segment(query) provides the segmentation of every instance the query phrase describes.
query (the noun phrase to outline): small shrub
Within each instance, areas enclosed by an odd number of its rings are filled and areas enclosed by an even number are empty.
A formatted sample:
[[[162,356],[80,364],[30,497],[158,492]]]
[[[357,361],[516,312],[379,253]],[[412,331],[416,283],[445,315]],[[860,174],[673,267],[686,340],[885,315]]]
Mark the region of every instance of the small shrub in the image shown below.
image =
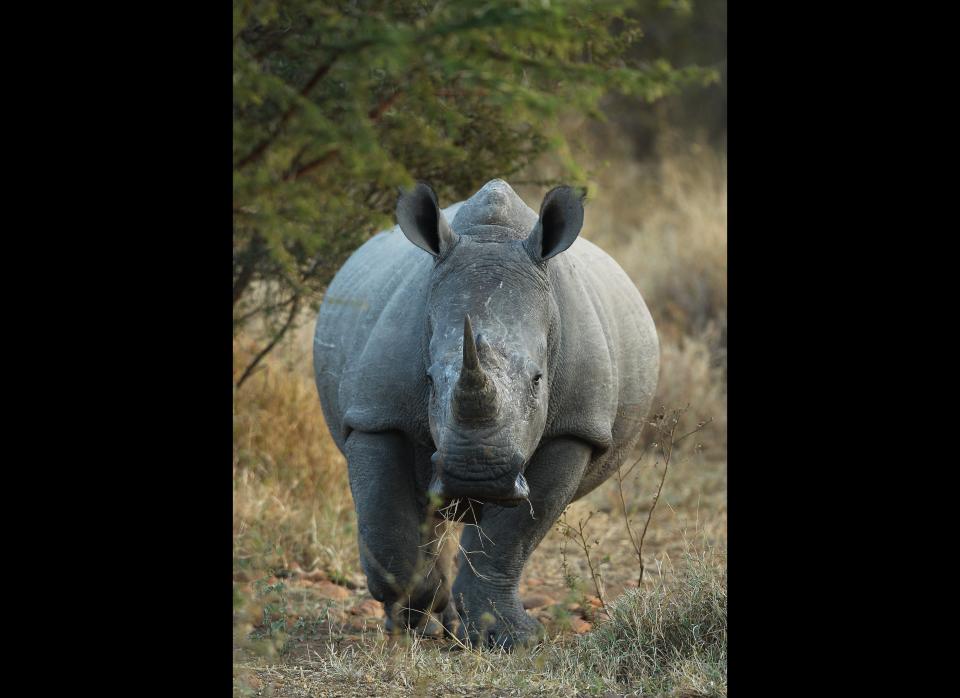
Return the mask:
[[[578,640],[578,647],[566,655],[581,665],[581,670],[599,675],[609,682],[631,690],[639,688],[645,693],[659,694],[682,688],[706,695],[726,695],[727,629],[727,588],[725,556],[707,551],[696,555],[688,554],[685,568],[667,585],[662,579],[652,590],[641,589],[629,590],[610,605],[611,619]]]

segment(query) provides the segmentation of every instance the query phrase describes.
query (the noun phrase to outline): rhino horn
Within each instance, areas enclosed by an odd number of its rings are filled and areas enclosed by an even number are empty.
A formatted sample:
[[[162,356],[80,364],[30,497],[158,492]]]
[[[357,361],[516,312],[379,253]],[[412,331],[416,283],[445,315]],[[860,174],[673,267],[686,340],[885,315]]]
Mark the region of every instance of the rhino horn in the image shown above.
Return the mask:
[[[480,365],[476,341],[469,315],[466,315],[464,325],[463,364],[460,375],[454,390],[452,405],[454,415],[460,422],[472,422],[483,421],[493,418],[497,411],[497,397],[496,386]]]
[[[477,348],[474,334],[469,314],[465,315],[464,330],[463,355],[463,369],[471,371],[483,370],[480,366]]]

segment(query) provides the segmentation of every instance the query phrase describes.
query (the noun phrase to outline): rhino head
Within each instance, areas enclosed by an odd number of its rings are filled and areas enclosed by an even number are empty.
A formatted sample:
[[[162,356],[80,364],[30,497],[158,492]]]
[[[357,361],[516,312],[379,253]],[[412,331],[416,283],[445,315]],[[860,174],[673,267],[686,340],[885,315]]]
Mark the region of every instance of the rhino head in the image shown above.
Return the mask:
[[[545,196],[538,215],[526,206],[505,182],[493,180],[461,206],[451,226],[443,216],[432,188],[422,183],[401,195],[397,207],[398,222],[406,238],[435,257],[430,279],[424,349],[429,398],[429,424],[435,447],[430,492],[444,500],[467,497],[504,506],[516,505],[530,494],[523,470],[538,446],[546,424],[551,382],[555,376],[560,314],[550,287],[546,262],[569,247],[577,238],[583,222],[583,193],[568,187],[555,188]]]

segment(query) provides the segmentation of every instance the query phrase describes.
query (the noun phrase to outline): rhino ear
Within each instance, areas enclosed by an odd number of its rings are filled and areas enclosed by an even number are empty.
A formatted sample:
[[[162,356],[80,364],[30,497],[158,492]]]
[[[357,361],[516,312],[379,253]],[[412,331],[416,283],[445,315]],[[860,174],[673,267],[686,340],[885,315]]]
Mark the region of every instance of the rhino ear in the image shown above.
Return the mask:
[[[528,250],[534,258],[544,261],[566,250],[576,239],[582,227],[584,214],[583,203],[587,191],[566,186],[560,186],[548,192],[541,205],[539,218],[525,243]]]
[[[418,182],[412,190],[401,192],[396,209],[397,220],[403,233],[412,243],[436,257],[440,256],[456,241],[456,237],[439,208],[436,194],[427,183]]]

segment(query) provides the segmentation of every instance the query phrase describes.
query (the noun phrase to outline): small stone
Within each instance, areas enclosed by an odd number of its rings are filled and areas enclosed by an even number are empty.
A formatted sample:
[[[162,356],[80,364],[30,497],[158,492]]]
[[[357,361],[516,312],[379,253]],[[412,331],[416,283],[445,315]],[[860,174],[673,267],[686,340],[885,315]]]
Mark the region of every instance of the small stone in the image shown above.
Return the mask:
[[[350,617],[348,613],[341,609],[332,607],[325,610],[325,618],[329,623],[331,627],[342,626],[350,621]]]
[[[442,624],[432,615],[429,619],[419,630],[426,637],[440,638],[444,637],[445,632]]]
[[[380,618],[384,617],[384,613],[382,603],[372,599],[367,599],[350,610],[351,614],[363,617],[369,617]]]
[[[314,584],[313,588],[316,593],[323,597],[338,600],[343,600],[351,597],[350,591],[345,588],[328,581],[322,581]]]
[[[373,628],[374,621],[359,617],[354,617],[345,624],[345,628],[355,633],[362,633]]]
[[[587,598],[590,605],[595,608],[599,608],[603,606],[602,600],[595,596],[591,596]]]
[[[578,603],[571,603],[566,606],[566,609],[572,613],[579,612],[581,609],[581,605]]]
[[[523,609],[534,609],[555,604],[556,602],[554,599],[544,594],[531,593],[526,595],[522,598]]]
[[[570,619],[572,630],[579,635],[590,631],[592,627],[592,624],[578,617],[574,617]]]
[[[536,587],[544,585],[544,580],[539,578],[530,578],[526,580],[526,586],[531,587]]]
[[[248,690],[259,691],[263,686],[263,681],[251,670],[247,669],[243,669],[236,673],[236,681]]]

